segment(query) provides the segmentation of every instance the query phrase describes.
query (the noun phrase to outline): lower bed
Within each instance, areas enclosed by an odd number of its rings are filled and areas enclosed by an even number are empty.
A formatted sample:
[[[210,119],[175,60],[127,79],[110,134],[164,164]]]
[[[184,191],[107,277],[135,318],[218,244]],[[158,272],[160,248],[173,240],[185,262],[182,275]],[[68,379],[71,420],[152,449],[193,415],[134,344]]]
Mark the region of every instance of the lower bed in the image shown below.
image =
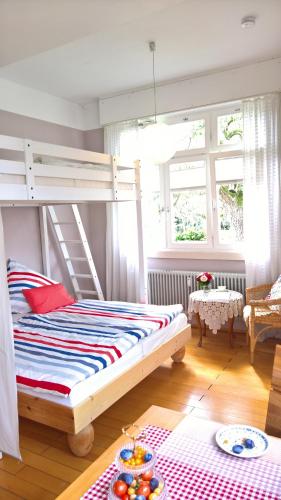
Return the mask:
[[[75,385],[70,394],[69,397],[63,398],[54,394],[48,393],[40,393],[40,398],[50,401],[55,402],[67,407],[72,408],[76,406],[89,396],[92,396],[109,383],[115,378],[123,374],[136,363],[142,360],[150,353],[167,341],[176,337],[179,331],[187,327],[187,318],[185,314],[181,313],[166,327],[153,333],[153,335],[143,339],[131,349],[121,358],[111,365],[81,382]],[[19,392],[23,392],[38,397],[38,393],[33,389],[25,388],[24,390],[19,387]]]
[[[112,364],[73,386],[68,397],[40,391],[20,386],[18,394],[20,415],[61,430],[66,431],[71,450],[77,455],[82,456],[89,452],[93,442],[94,435],[91,423],[98,416],[148,375],[170,356],[176,361],[181,361],[184,355],[186,344],[190,338],[190,329],[185,314],[179,313],[168,325],[152,332],[140,340],[119,359]]]

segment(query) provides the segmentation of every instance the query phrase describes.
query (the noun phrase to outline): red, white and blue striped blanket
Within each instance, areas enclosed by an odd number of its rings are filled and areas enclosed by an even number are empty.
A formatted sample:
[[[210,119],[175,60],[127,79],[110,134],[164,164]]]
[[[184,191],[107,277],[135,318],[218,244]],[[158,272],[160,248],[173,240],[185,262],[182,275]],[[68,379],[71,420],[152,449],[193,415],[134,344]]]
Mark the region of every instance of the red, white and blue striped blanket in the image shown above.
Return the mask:
[[[182,311],[182,305],[166,306],[143,305],[130,303],[87,300],[83,300],[46,314],[38,314],[30,313],[23,316],[14,324],[14,337],[17,375],[18,386],[33,388],[38,391],[49,392],[64,396],[68,396],[75,385],[110,365],[120,358],[130,349],[142,339],[148,336],[153,332],[165,327]]]

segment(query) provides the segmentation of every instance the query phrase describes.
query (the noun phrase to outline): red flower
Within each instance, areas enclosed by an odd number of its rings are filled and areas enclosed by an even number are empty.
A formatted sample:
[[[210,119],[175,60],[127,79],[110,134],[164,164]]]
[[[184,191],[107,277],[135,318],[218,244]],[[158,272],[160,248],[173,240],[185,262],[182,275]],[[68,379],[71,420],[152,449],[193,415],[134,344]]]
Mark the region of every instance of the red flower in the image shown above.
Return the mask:
[[[213,280],[213,276],[209,273],[207,272],[205,272],[200,274],[196,277],[196,281],[203,283],[208,283]]]

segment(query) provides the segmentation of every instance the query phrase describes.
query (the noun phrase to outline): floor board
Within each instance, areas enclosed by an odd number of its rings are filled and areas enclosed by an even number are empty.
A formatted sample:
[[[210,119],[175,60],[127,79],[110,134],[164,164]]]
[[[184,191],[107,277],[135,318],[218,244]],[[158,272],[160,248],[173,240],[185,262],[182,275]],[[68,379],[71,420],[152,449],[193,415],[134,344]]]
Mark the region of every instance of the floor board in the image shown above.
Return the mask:
[[[244,334],[237,334],[234,349],[229,348],[227,333],[221,332],[217,335],[208,334],[201,349],[197,347],[198,334],[195,329],[185,357],[185,362],[177,365],[168,360],[96,420],[95,425],[95,446],[87,458],[75,458],[68,450],[64,434],[22,418],[20,424],[20,439],[23,457],[23,463],[6,456],[0,462],[0,500],[52,500],[119,436],[123,425],[136,419],[153,404],[178,410],[205,418],[215,419],[224,423],[248,423],[264,429],[273,361],[275,342],[269,340],[258,346],[254,368],[250,365]]]

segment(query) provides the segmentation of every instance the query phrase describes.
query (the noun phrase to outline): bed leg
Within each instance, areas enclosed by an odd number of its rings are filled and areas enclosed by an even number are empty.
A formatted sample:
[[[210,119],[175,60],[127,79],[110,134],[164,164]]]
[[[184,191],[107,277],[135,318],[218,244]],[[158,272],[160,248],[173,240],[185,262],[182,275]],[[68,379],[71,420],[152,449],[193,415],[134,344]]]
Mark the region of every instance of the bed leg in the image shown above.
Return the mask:
[[[94,437],[94,429],[91,423],[79,432],[80,433],[74,434],[67,434],[67,439],[69,447],[73,454],[80,457],[86,456],[91,450],[93,445]]]
[[[177,351],[171,356],[173,361],[176,363],[179,363],[183,361],[185,354],[185,346],[184,346]]]

